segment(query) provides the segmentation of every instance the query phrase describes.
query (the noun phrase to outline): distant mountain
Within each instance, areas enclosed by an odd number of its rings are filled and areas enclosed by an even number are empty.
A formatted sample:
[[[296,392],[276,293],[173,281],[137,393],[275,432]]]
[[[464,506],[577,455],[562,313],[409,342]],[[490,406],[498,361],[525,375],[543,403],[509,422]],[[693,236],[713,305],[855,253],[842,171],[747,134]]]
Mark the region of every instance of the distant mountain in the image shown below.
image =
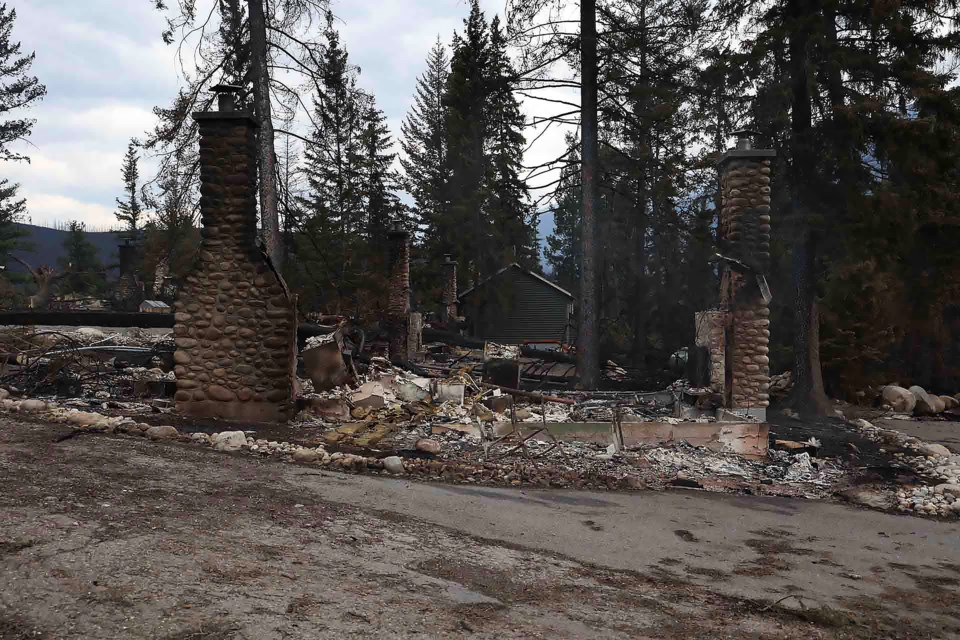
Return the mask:
[[[28,233],[20,240],[26,247],[13,253],[36,269],[41,265],[49,265],[59,269],[59,261],[65,254],[63,243],[69,231],[55,229],[27,224],[16,224]],[[118,256],[117,248],[120,243],[121,232],[87,232],[86,237],[96,248],[99,259],[104,266],[113,266],[117,264]],[[23,272],[27,270],[19,263],[11,259],[6,266],[10,271]]]

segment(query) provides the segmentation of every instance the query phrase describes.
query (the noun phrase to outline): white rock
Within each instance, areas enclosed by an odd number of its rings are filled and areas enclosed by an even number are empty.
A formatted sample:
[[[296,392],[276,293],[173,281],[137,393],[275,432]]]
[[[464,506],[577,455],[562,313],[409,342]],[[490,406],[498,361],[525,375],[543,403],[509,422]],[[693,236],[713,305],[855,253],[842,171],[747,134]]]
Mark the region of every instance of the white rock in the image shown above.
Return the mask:
[[[948,495],[956,498],[960,498],[960,484],[944,483],[945,484],[940,484],[935,487],[935,493],[942,495]]]
[[[922,387],[916,386],[912,386],[909,390],[914,396],[916,400],[915,408],[914,412],[918,415],[935,415],[943,411],[942,402],[937,397],[927,393]]]
[[[301,447],[293,453],[293,461],[300,463],[311,463],[316,461],[320,457],[320,453],[314,449]]]
[[[856,488],[843,491],[841,495],[848,500],[854,503],[873,508],[882,509],[886,509],[894,506],[894,499],[892,495],[878,491],[864,488]]]
[[[48,408],[48,404],[42,400],[34,399],[27,399],[21,401],[19,404],[19,410],[33,412],[43,411]]]
[[[908,390],[902,387],[895,385],[886,385],[881,391],[884,402],[890,405],[895,412],[900,413],[912,413],[916,405],[916,397]]]
[[[163,440],[176,438],[179,434],[178,430],[175,427],[167,425],[163,425],[161,426],[153,426],[146,430],[146,435],[152,440]]]
[[[0,389],[0,400],[4,400],[10,397],[10,393],[7,389],[1,388]]]
[[[75,411],[67,414],[65,419],[69,422],[78,426],[89,426],[97,423],[103,416],[100,414],[91,412]]]
[[[247,444],[246,437],[243,431],[225,431],[211,435],[211,441],[213,448],[219,451],[235,451],[240,449]]]
[[[192,440],[203,444],[210,444],[210,436],[204,433],[198,432],[192,434],[191,437]]]
[[[431,454],[436,455],[441,452],[441,444],[435,440],[423,438],[416,441],[416,449]]]
[[[873,424],[866,420],[861,418],[856,418],[858,419],[851,420],[850,424],[857,427],[861,429],[870,429],[875,428]]]
[[[949,457],[951,454],[950,450],[941,444],[931,443],[921,443],[917,448],[918,452],[924,456],[943,457]]]
[[[402,459],[398,456],[390,456],[383,459],[384,468],[389,472],[395,474],[403,474],[405,471]]]

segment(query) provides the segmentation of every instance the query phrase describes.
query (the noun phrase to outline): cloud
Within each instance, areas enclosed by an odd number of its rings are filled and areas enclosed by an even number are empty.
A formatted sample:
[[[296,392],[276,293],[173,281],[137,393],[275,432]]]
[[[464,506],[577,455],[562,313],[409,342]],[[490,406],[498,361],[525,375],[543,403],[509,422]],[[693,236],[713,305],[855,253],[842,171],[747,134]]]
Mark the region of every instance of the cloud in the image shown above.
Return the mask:
[[[163,45],[159,35],[165,27],[165,16],[147,0],[31,0],[19,3],[13,39],[21,41],[24,51],[37,51],[32,73],[48,86],[48,96],[27,115],[38,120],[29,144],[21,147],[33,160],[32,164],[0,164],[0,176],[19,182],[34,221],[81,219],[92,225],[113,225],[114,198],[121,193],[120,165],[130,137],[141,136],[154,125],[152,106],[170,104],[181,81],[175,47]],[[374,94],[385,113],[395,142],[400,140],[400,124],[411,105],[417,77],[424,72],[426,56],[438,38],[448,47],[455,29],[460,30],[469,10],[468,0],[371,0],[364,2],[336,0],[332,7],[338,21],[336,25],[353,62],[361,67],[360,85]],[[563,152],[563,130],[558,128],[539,140],[528,155],[526,164],[537,164]],[[556,112],[553,106],[524,99],[523,108],[528,118]],[[503,0],[480,0],[488,19],[503,9]],[[152,174],[152,160],[142,159],[141,176]],[[212,0],[199,0],[198,12],[209,10]],[[527,131],[529,141],[537,132]]]
[[[24,191],[23,195],[28,199],[28,216],[31,223],[43,225],[51,224],[56,221],[76,220],[86,223],[88,230],[99,230],[116,227],[118,223],[115,217],[113,209],[94,203],[81,201],[64,195],[42,193],[36,194]]]

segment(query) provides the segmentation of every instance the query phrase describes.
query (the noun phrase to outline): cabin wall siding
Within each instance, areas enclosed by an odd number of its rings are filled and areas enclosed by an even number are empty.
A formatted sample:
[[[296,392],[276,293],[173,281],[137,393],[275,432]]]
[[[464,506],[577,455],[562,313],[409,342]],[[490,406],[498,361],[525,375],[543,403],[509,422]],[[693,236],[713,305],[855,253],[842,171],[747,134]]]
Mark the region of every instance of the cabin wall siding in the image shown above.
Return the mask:
[[[472,329],[472,334],[476,337],[503,344],[519,344],[526,340],[555,340],[568,342],[570,337],[568,326],[573,307],[571,298],[548,284],[516,268],[506,270],[461,298],[461,307]]]

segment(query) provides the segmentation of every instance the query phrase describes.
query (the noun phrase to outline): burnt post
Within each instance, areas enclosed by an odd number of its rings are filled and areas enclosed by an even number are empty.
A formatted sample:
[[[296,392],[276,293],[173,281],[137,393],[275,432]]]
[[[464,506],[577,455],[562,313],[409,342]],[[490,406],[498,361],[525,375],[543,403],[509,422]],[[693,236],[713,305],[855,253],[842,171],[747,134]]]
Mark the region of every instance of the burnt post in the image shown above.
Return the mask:
[[[765,277],[770,261],[771,200],[770,195],[771,159],[776,156],[774,150],[754,148],[751,137],[756,133],[745,130],[736,132],[737,146],[724,154],[719,161],[722,201],[719,229],[719,243],[724,257],[721,284],[721,306],[726,312],[726,326],[724,343],[726,371],[724,390],[726,403],[729,408],[742,410],[764,420],[769,400],[769,294]]]
[[[177,393],[175,397],[177,410],[188,415],[245,420],[255,422],[283,422],[293,416],[294,371],[296,340],[296,315],[294,301],[281,278],[257,244],[257,201],[256,120],[247,110],[237,107],[234,94],[237,88],[223,85],[214,88],[218,93],[218,111],[193,113],[200,132],[200,158],[202,238],[200,253],[175,300],[175,321]]]
[[[444,283],[442,302],[444,306],[444,321],[451,326],[455,324],[457,317],[457,262],[453,260],[451,254],[445,254],[443,263]]]
[[[389,274],[387,316],[387,327],[389,335],[389,355],[391,360],[409,360],[408,346],[409,338],[408,324],[410,309],[410,281],[409,272],[410,250],[410,233],[397,227],[388,231],[389,249]]]

